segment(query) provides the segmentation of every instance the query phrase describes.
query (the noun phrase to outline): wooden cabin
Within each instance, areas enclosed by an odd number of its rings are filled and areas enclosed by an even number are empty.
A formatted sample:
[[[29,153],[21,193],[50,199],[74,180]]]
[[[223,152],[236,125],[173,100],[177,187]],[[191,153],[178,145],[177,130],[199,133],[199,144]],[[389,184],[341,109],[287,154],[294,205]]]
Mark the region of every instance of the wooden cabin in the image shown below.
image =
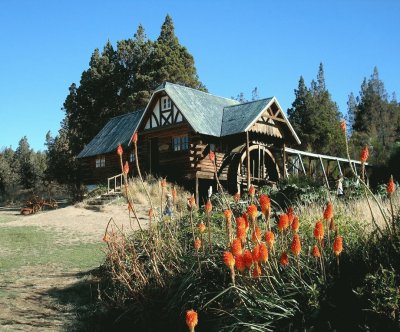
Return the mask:
[[[152,95],[144,111],[138,111],[111,119],[99,133],[84,149],[79,155],[84,183],[105,183],[106,179],[121,173],[118,157],[115,152],[119,142],[123,145],[125,153],[124,160],[131,160],[132,146],[130,139],[134,132],[138,132],[139,137],[138,144],[140,166],[143,174],[151,174],[165,177],[169,180],[185,184],[196,193],[203,193],[211,186],[215,187],[215,169],[209,157],[209,151],[215,152],[217,174],[221,184],[225,186],[233,193],[246,187],[251,183],[261,185],[275,182],[280,178],[287,175],[290,155],[297,157],[301,151],[295,149],[301,142],[275,97],[242,103],[232,99],[220,97],[194,89],[166,82],[157,88]],[[287,146],[291,154],[284,153]]]
[[[248,182],[265,183],[275,182],[284,172],[278,161],[283,159],[282,152],[285,145],[296,146],[300,141],[281,108],[275,97],[242,103],[232,99],[220,97],[194,89],[166,82],[155,90],[144,111],[138,111],[111,119],[78,156],[82,171],[83,183],[102,183],[109,177],[120,173],[119,161],[115,151],[119,142],[123,145],[125,153],[124,159],[132,161],[130,138],[136,130],[139,135],[139,150],[140,164],[143,172],[166,177],[171,181],[190,182],[195,186],[213,185],[214,167],[208,156],[210,151],[214,151],[216,156],[217,172],[220,181],[233,192]]]

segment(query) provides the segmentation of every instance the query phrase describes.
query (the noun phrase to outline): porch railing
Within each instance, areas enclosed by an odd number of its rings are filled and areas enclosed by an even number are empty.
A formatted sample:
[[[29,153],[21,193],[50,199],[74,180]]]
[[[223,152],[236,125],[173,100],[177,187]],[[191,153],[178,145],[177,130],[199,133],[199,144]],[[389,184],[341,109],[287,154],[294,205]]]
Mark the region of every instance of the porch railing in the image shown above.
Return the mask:
[[[107,179],[107,193],[116,192],[121,192],[122,188],[122,187],[124,184],[124,178],[123,173],[116,175]]]

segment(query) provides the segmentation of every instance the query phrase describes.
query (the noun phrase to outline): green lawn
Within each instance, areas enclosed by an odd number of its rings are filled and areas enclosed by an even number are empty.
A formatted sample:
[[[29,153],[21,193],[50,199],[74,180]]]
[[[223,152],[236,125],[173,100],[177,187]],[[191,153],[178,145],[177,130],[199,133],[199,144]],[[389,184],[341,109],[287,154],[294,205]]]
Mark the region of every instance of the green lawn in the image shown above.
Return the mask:
[[[0,228],[0,271],[3,273],[9,270],[25,266],[50,265],[56,265],[62,269],[77,268],[85,270],[97,267],[105,257],[102,251],[104,244],[100,242],[92,243],[86,243],[82,242],[67,244],[63,243],[64,233],[59,233],[52,231],[47,231],[42,228],[26,226],[20,227],[4,227]]]

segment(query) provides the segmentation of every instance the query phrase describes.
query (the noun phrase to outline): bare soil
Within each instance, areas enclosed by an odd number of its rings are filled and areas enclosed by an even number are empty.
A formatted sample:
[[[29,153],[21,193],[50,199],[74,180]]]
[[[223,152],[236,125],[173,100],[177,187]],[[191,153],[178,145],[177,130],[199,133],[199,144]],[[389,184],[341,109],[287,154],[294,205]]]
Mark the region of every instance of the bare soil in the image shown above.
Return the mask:
[[[81,324],[82,319],[90,310],[92,299],[97,295],[96,277],[91,274],[91,270],[99,266],[103,254],[97,253],[91,262],[91,257],[75,257],[70,259],[67,253],[59,262],[40,264],[42,259],[45,263],[50,251],[56,250],[66,251],[77,246],[97,245],[102,239],[107,224],[112,217],[118,226],[127,229],[136,229],[137,225],[133,220],[129,221],[128,211],[125,205],[106,205],[102,207],[94,207],[90,209],[83,205],[76,205],[50,211],[40,212],[36,215],[22,216],[18,214],[18,210],[6,209],[0,209],[0,232],[7,232],[11,234],[27,228],[31,237],[35,237],[39,239],[28,258],[28,264],[11,268],[4,268],[8,264],[12,266],[12,260],[20,259],[19,248],[10,247],[0,242],[0,331],[91,331],[98,330]],[[51,243],[40,243],[41,235],[52,234]],[[145,211],[139,207],[138,212],[142,225],[146,225]]]

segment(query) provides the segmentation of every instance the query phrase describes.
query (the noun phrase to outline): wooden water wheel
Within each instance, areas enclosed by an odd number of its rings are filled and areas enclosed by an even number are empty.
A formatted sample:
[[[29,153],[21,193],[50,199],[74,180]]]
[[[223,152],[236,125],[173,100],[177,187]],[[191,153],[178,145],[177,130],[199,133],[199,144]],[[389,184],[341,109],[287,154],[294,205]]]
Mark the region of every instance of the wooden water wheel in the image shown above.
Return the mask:
[[[252,184],[260,186],[277,182],[280,177],[280,173],[279,168],[273,155],[267,146],[259,144],[254,144],[249,147],[250,163],[250,180]],[[247,186],[247,156],[246,145],[244,144],[231,151],[231,160],[228,172],[228,177],[229,191],[233,193],[239,191],[243,186]]]

